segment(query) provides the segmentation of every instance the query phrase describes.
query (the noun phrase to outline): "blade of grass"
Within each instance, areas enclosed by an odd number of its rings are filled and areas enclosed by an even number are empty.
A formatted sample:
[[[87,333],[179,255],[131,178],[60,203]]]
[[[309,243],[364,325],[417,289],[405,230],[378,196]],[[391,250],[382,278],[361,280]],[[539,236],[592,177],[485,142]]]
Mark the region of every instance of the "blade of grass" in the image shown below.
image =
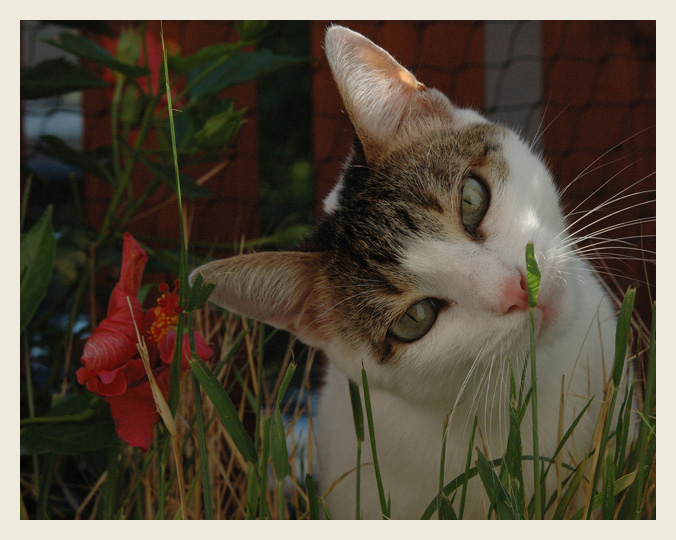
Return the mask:
[[[634,471],[615,480],[613,486],[613,492],[614,496],[617,496],[625,490],[631,487],[631,485],[635,482],[636,472]],[[600,507],[603,499],[603,493],[598,493],[594,496],[590,506],[592,512]],[[587,508],[582,508],[570,517],[571,520],[582,519],[587,513]]]
[[[616,431],[616,442],[615,465],[616,469],[622,470],[626,460],[626,452],[627,448],[630,444],[629,440],[632,417],[632,411],[634,399],[635,384],[633,380],[631,386],[625,396],[618,415],[618,421]]]
[[[367,420],[375,474],[383,519],[390,519],[389,510],[387,502],[385,498],[384,490],[377,457],[377,453],[373,419],[369,390],[366,372],[362,365],[362,379]]]
[[[459,520],[463,518],[464,510],[466,499],[467,487],[469,478],[468,473],[471,466],[475,435],[478,423],[478,418],[475,414],[471,435],[467,454],[464,478],[462,485],[460,504],[460,508],[458,516]]]
[[[356,483],[355,506],[355,519],[361,519],[360,501],[361,461],[361,446],[364,441],[364,426],[363,413],[358,385],[353,381],[348,379],[349,390],[357,443]]]
[[[612,520],[613,518],[615,507],[614,485],[615,477],[615,464],[611,452],[606,452],[603,474],[603,486],[601,508],[602,506],[602,515],[604,520]]]
[[[509,413],[509,429],[507,446],[503,463],[506,477],[503,481],[507,486],[511,501],[510,505],[514,512],[518,512],[520,518],[525,518],[525,494],[523,489],[524,483],[523,479],[522,460],[523,450],[522,445],[520,425],[523,418],[516,394],[516,384],[513,370],[510,364],[510,390]]]
[[[636,483],[633,487],[628,500],[629,508],[628,517],[635,519],[640,519],[642,507],[645,475],[650,463],[646,456],[652,457],[646,450],[651,432],[654,433],[654,422],[650,425],[645,421],[653,418],[654,413],[656,385],[656,305],[654,301],[652,309],[652,319],[648,353],[648,363],[646,371],[646,378],[644,398],[643,415],[644,420],[640,424],[639,431],[636,443],[636,465],[637,474]]]
[[[271,416],[265,415],[262,420],[262,448],[258,463],[258,475],[260,478],[260,491],[259,519],[266,519],[270,517],[270,510],[267,503],[267,491],[268,471],[270,450],[272,435],[272,430],[273,420]]]
[[[534,247],[532,242],[528,242],[526,249],[526,262],[529,304],[529,311],[530,323],[529,327],[530,335],[531,388],[532,392],[531,402],[532,406],[532,434],[534,481],[534,496],[535,500],[534,515],[534,519],[542,519],[542,505],[540,487],[539,439],[538,428],[538,411],[537,388],[536,357],[536,353],[534,333],[534,309],[537,304],[541,275],[534,253]]]
[[[309,512],[311,520],[319,520],[320,516],[319,515],[318,499],[315,484],[313,478],[311,474],[307,474],[305,478],[306,491],[308,499]]]
[[[277,405],[273,411],[270,442],[273,465],[277,476],[278,481],[282,481],[289,473],[288,453],[282,416]]]
[[[168,69],[167,50],[165,45],[162,22],[160,22],[160,33],[163,55],[164,73],[168,115],[169,120],[173,163],[176,180],[176,189],[179,217],[179,228],[181,240],[181,253],[179,267],[179,297],[180,305],[183,311],[179,318],[176,337],[175,352],[170,371],[169,400],[171,411],[175,412],[178,405],[180,387],[181,361],[181,352],[183,348],[183,321],[189,315],[187,311],[188,295],[190,288],[188,280],[187,263],[187,241],[183,213],[180,178],[175,130],[169,73]],[[191,352],[194,354],[194,347]]]
[[[239,418],[236,408],[220,382],[204,363],[195,354],[189,362],[190,368],[214,406],[225,427],[238,449],[247,460],[252,463],[256,463],[258,458],[254,444]]]
[[[579,487],[580,483],[584,477],[584,473],[586,469],[588,459],[586,456],[576,469],[568,486],[561,497],[560,501],[559,501],[553,516],[554,520],[563,519],[566,512],[569,508],[572,500]]]
[[[281,408],[281,403],[286,393],[289,384],[295,372],[296,368],[296,364],[292,362],[289,365],[280,384],[277,397],[276,404],[277,408]]]
[[[214,520],[213,507],[213,497],[211,487],[208,458],[208,454],[202,406],[201,388],[196,377],[193,374],[193,388],[195,407],[195,413],[198,443],[203,497],[205,518],[209,520]]]
[[[490,463],[481,450],[477,448],[477,469],[490,503],[490,507],[488,513],[488,517],[490,518],[492,510],[495,510],[497,519],[513,519],[516,517],[510,507],[506,492],[503,486]]]
[[[636,290],[629,286],[623,300],[618,317],[616,333],[614,361],[612,375],[612,387],[607,390],[613,390],[605,420],[598,450],[593,459],[593,478],[587,498],[585,512],[586,518],[590,520],[593,509],[592,495],[595,491],[604,464],[602,457],[604,456],[615,406],[620,386],[621,379],[626,357],[627,346],[631,324],[631,320]]]
[[[257,516],[256,512],[259,507],[259,502],[262,502],[260,481],[257,468],[250,464],[247,476],[247,496],[246,515],[246,519],[255,519]]]
[[[454,513],[449,500],[444,496],[443,492],[445,472],[445,463],[447,440],[449,420],[450,418],[450,412],[444,419],[442,435],[442,444],[440,460],[439,485],[438,502],[438,509],[439,519],[453,519],[451,517]]]

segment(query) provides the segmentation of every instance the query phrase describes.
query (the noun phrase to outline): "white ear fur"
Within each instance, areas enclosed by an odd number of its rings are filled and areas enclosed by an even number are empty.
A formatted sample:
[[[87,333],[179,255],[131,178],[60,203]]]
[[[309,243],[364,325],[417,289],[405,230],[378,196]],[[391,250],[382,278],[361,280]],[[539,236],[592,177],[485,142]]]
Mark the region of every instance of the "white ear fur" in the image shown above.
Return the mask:
[[[291,332],[310,345],[319,346],[328,338],[316,316],[318,311],[313,304],[315,297],[313,293],[318,254],[295,252],[265,252],[253,254],[243,255],[210,262],[198,268],[191,273],[189,280],[192,285],[197,274],[201,274],[206,283],[212,283],[216,286],[208,300],[228,310],[248,318],[257,319],[274,326]]]
[[[407,128],[419,118],[437,115],[450,115],[453,109],[449,100],[435,89],[428,89],[388,53],[360,34],[340,26],[333,26],[327,30],[325,38],[325,52],[335,80],[349,116],[362,143],[368,160],[382,151],[401,130]]]

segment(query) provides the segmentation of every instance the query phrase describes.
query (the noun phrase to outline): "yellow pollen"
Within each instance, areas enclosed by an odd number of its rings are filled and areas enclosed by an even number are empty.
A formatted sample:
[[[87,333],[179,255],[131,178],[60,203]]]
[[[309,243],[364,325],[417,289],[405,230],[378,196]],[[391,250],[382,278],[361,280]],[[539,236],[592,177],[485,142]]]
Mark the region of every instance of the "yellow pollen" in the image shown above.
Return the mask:
[[[160,345],[168,332],[174,329],[178,322],[178,315],[169,316],[159,308],[155,308],[156,318],[152,324],[150,330],[150,335],[157,345]]]

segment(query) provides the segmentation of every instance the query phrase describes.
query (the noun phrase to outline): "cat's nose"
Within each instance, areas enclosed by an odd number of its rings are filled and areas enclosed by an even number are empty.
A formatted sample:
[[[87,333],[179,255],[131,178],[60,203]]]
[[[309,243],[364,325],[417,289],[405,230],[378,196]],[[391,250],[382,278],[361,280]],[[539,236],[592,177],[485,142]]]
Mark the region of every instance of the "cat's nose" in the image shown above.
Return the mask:
[[[498,311],[501,314],[506,314],[521,310],[526,310],[529,305],[528,299],[527,284],[526,278],[519,272],[515,272],[506,282],[499,300]]]

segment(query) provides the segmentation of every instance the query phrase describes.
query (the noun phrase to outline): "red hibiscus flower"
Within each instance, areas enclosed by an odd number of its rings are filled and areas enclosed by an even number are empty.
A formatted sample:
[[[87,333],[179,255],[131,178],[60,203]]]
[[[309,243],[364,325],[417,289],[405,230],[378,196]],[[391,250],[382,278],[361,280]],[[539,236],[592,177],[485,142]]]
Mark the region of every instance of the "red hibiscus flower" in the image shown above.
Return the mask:
[[[177,336],[175,329],[180,312],[177,283],[171,292],[166,284],[160,286],[161,297],[157,300],[157,306],[144,312],[137,297],[148,256],[130,234],[125,232],[120,280],[112,291],[106,317],[94,330],[86,343],[81,361],[83,365],[77,372],[77,380],[91,391],[102,396],[110,405],[118,436],[127,443],[147,451],[152,441],[153,429],[159,418],[146,371],[136,346],[137,341],[136,326],[147,345],[151,368],[159,386],[166,399],[169,387],[169,367],[173,358]],[[197,355],[206,362],[214,353],[199,333],[194,332]],[[181,374],[189,368],[190,345],[186,335],[182,343]],[[131,302],[131,311],[127,299]]]

